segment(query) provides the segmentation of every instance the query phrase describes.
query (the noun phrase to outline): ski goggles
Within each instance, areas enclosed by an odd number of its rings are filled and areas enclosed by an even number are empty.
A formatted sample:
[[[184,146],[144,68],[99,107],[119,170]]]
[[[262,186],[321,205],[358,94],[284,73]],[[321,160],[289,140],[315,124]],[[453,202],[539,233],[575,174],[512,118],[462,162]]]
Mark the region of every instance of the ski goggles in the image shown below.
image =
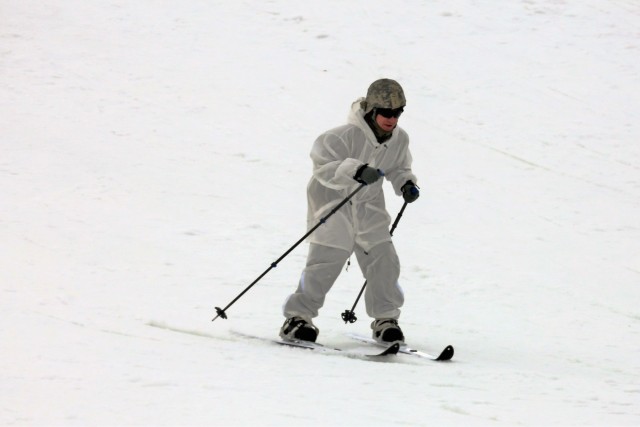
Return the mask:
[[[401,107],[396,109],[392,109],[380,108],[376,109],[376,114],[382,115],[384,117],[389,119],[392,118],[399,118],[399,117],[403,112],[405,107]]]

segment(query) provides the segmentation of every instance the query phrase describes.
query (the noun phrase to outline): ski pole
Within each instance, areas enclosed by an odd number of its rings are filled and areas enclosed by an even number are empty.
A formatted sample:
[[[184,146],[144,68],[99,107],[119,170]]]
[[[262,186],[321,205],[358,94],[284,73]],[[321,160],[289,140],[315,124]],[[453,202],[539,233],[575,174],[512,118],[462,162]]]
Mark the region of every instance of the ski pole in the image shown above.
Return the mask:
[[[327,221],[327,219],[333,215],[367,184],[363,183],[359,186],[335,207],[302,237],[281,256],[275,261],[257,278],[248,286],[223,309],[219,307],[215,307],[217,314],[211,321],[215,321],[218,317],[227,318],[226,311],[231,306],[259,281],[271,270],[276,267],[281,260],[282,260],[311,234],[319,227]],[[382,171],[378,172],[382,175]]]
[[[366,279],[365,281],[351,309],[352,310],[346,310],[341,314],[342,318],[346,324],[347,322],[352,323],[356,322],[357,318],[354,311],[367,285]],[[393,236],[393,233],[399,222],[408,203],[405,201],[394,222],[390,231],[390,235]]]

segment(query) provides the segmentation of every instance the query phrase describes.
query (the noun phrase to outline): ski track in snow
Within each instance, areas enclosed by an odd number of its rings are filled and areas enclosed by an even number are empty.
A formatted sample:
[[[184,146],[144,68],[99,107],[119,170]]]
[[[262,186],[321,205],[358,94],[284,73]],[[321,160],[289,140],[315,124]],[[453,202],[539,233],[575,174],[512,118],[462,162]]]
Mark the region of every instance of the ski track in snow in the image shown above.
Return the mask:
[[[639,4],[632,1],[524,0],[497,5],[490,2],[345,2],[161,2],[5,0],[0,39],[0,303],[4,319],[0,328],[0,425],[492,425],[640,425],[640,144]],[[216,306],[223,307],[304,234],[310,145],[318,133],[344,122],[350,103],[379,77],[397,78],[405,88],[408,104],[400,124],[409,134],[422,197],[407,208],[393,238],[402,262],[401,284],[407,294],[401,322],[410,345],[432,352],[450,343],[457,349],[452,363],[436,364],[400,355],[383,363],[314,354],[236,337],[233,330],[267,338],[278,336],[281,303],[295,287],[307,253],[302,244],[226,312],[230,318],[213,321]],[[364,306],[357,307],[358,323],[345,325],[339,315],[352,304],[364,280],[355,264],[337,280],[317,321],[325,345],[357,349],[345,333],[370,334]],[[393,217],[403,203],[386,185],[388,211]]]

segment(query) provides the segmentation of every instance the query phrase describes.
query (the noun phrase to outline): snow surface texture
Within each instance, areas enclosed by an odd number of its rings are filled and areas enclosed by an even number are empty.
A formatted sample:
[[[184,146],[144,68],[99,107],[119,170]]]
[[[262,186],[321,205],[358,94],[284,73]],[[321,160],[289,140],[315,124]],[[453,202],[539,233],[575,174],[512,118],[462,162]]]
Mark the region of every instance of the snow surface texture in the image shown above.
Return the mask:
[[[2,0],[0,4],[0,343],[0,425],[640,425],[640,4],[630,0],[415,1],[229,2]],[[275,337],[282,322],[281,303],[295,287],[307,253],[303,244],[228,311],[229,319],[212,321],[215,306],[225,306],[305,232],[306,185],[310,172],[309,149],[318,133],[345,122],[349,104],[377,77],[396,77],[405,88],[409,106],[399,122],[409,133],[423,196],[407,209],[393,237],[403,265],[401,280],[407,298],[401,322],[410,344],[436,352],[451,343],[457,348],[454,363],[436,364],[398,355],[390,364],[317,354],[239,338],[232,331]],[[339,314],[351,306],[364,279],[355,264],[337,282],[317,320],[323,343],[350,348],[357,346],[345,333],[369,333],[369,322],[360,304],[356,324],[344,325]],[[394,216],[403,202],[386,186],[389,212]]]

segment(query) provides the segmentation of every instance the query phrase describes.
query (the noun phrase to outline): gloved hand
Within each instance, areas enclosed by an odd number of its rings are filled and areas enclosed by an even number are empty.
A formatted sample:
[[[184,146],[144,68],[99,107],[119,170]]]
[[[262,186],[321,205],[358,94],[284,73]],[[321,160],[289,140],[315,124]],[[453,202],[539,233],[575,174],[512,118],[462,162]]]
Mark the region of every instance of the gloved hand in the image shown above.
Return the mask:
[[[368,166],[368,164],[363,164],[357,171],[354,177],[355,180],[363,184],[369,185],[374,183],[382,176],[381,172],[377,169]]]
[[[407,203],[411,203],[418,199],[419,195],[419,188],[409,179],[401,188],[402,194],[404,199]]]

